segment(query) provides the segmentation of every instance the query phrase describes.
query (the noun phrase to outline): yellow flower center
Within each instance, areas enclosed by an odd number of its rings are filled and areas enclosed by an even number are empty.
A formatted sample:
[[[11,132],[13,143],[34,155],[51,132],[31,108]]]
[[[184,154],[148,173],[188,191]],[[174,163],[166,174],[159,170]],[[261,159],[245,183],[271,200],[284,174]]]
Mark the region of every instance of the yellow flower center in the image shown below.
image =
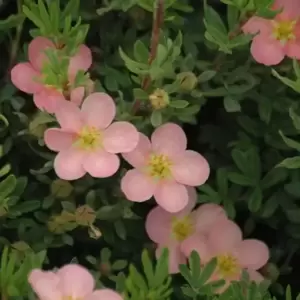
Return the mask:
[[[194,231],[194,224],[190,216],[186,216],[182,218],[180,218],[174,217],[171,224],[173,237],[177,240],[175,241],[181,242],[191,235]]]
[[[86,150],[93,150],[96,148],[100,147],[102,142],[102,133],[97,129],[93,127],[84,127],[79,133],[76,140],[75,144],[80,148]]]
[[[147,167],[147,170],[150,176],[153,177],[157,179],[165,179],[171,176],[171,172],[170,168],[172,164],[168,157],[164,155],[162,155],[152,154],[149,159]]]
[[[292,21],[272,21],[273,25],[273,34],[274,38],[284,43],[290,40],[295,39],[294,29],[297,22],[296,20]]]
[[[64,300],[82,300],[82,298],[80,297],[69,296],[65,296],[61,299]]]
[[[237,276],[240,270],[240,267],[236,258],[233,256],[229,254],[225,254],[223,255],[219,255],[217,258],[217,264],[218,272],[225,278],[232,277]]]

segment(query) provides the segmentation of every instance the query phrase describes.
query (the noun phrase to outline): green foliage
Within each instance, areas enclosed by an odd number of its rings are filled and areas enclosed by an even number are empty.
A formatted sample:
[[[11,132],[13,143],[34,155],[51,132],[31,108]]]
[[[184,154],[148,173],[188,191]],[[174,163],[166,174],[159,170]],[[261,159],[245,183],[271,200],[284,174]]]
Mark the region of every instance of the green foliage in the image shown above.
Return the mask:
[[[272,20],[280,11],[272,10],[273,0],[224,0],[220,1],[158,0],[105,0],[101,1],[57,0],[17,1],[17,12],[3,17],[0,23],[1,62],[0,71],[0,237],[1,258],[0,291],[3,298],[34,299],[27,282],[28,273],[34,268],[52,268],[66,263],[77,262],[87,265],[95,277],[97,286],[115,289],[127,300],[200,299],[269,300],[277,298],[293,299],[290,286],[284,287],[286,282],[292,282],[291,271],[299,277],[298,265],[291,262],[300,248],[300,140],[300,109],[299,104],[300,82],[300,69],[298,60],[287,59],[272,68],[257,63],[250,55],[249,47],[254,35],[244,35],[242,27],[252,15]],[[168,263],[175,253],[165,250],[156,259],[155,248],[145,232],[145,220],[152,206],[151,202],[139,204],[127,200],[120,189],[120,180],[129,167],[122,159],[120,172],[107,179],[86,176],[80,180],[66,181],[58,178],[53,170],[55,153],[45,148],[44,133],[47,128],[59,126],[54,116],[36,108],[31,96],[21,92],[9,82],[10,71],[14,64],[28,60],[28,31],[32,37],[42,36],[51,40],[54,46],[45,51],[46,61],[43,65],[38,82],[59,91],[69,100],[71,91],[77,87],[84,87],[87,95],[90,80],[95,82],[94,91],[110,93],[117,106],[116,121],[129,121],[149,137],[155,128],[167,122],[176,122],[186,130],[189,148],[200,153],[209,161],[211,171],[208,181],[197,188],[197,204],[215,203],[223,206],[231,219],[237,219],[245,237],[264,239],[270,248],[271,260],[261,271],[269,284],[255,284],[244,273],[241,281],[235,282],[222,294],[217,293],[224,280],[212,282],[211,277],[218,267],[216,258],[204,265],[196,252],[192,252],[187,264],[179,265],[180,275],[169,275]],[[93,63],[89,73],[80,70],[74,78],[69,78],[70,57],[77,54],[78,48],[83,43],[89,46],[93,55]]]

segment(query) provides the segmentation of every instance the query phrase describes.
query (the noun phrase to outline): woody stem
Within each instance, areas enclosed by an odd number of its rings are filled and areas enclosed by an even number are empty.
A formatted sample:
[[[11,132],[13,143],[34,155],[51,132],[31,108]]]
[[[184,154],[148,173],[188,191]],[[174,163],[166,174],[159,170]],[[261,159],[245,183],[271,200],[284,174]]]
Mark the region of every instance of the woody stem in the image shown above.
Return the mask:
[[[157,0],[156,2],[156,6],[153,18],[153,21],[151,37],[150,53],[149,56],[148,61],[149,67],[155,59],[157,54],[157,50],[159,43],[160,30],[161,30],[163,24],[164,18],[164,0]],[[151,79],[149,75],[147,75],[143,80],[141,86],[143,90],[147,90],[149,87],[151,83]],[[134,115],[140,108],[141,102],[141,101],[137,99],[134,103],[132,111]]]

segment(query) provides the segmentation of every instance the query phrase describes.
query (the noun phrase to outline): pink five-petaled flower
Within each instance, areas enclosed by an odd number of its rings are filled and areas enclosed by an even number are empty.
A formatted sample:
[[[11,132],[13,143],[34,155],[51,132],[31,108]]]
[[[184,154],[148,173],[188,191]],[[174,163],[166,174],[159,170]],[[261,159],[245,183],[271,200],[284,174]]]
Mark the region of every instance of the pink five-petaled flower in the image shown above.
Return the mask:
[[[169,248],[169,269],[170,273],[177,273],[179,264],[185,264],[187,259],[197,244],[202,242],[208,232],[214,223],[227,218],[225,211],[221,206],[214,204],[203,204],[197,210],[192,211],[196,203],[196,193],[194,188],[190,187],[188,188],[189,196],[189,203],[183,210],[178,213],[170,213],[158,206],[151,210],[146,219],[146,230],[149,238],[157,244],[157,255],[160,255],[161,250],[164,248]]]
[[[186,150],[187,144],[187,139],[185,133],[178,125],[172,123],[168,123],[161,126],[155,130],[151,137],[151,143],[145,135],[140,133],[140,137],[138,145],[136,149],[130,153],[123,154],[124,159],[128,161],[135,169],[129,170],[122,179],[121,184],[121,188],[127,198],[132,201],[141,202],[148,200],[153,196],[158,204],[166,210],[170,212],[177,212],[183,209],[188,203],[188,192],[186,186],[195,186],[202,185],[208,178],[210,169],[208,163],[204,157],[195,151]]]
[[[35,104],[39,109],[44,110],[50,113],[54,113],[59,102],[65,100],[63,89],[67,88],[74,80],[78,71],[80,70],[87,71],[90,67],[92,63],[92,55],[90,50],[87,46],[83,45],[80,46],[76,55],[70,58],[68,73],[69,80],[59,89],[56,87],[46,85],[42,82],[43,74],[41,73],[44,64],[49,62],[48,58],[45,52],[46,49],[57,47],[49,40],[43,37],[37,37],[31,41],[28,47],[28,52],[29,62],[22,62],[13,67],[11,71],[11,79],[13,84],[22,91],[29,94],[33,94],[33,99]],[[69,91],[70,95],[70,100],[80,106],[84,96],[84,87],[77,87]]]
[[[64,299],[73,300],[121,300],[123,299],[119,294],[112,290],[108,289],[94,290],[95,284],[93,277],[84,267],[74,264],[70,264],[62,267],[55,272],[51,271],[45,271],[38,269],[33,269],[29,275],[28,281],[40,300],[60,300]]]
[[[274,19],[270,20],[255,16],[249,19],[242,28],[245,33],[256,34],[256,35],[253,39],[251,47],[251,51],[253,58],[258,62],[267,65],[278,65],[284,58],[286,56],[293,58],[300,59],[300,0],[276,0],[274,4],[274,9],[283,11],[276,15]]]
[[[45,143],[49,149],[59,152],[54,161],[54,168],[57,174],[61,179],[68,180],[74,180],[83,176],[88,172],[91,176],[101,178],[112,176],[118,170],[120,163],[120,158],[115,154],[132,151],[137,145],[139,138],[139,133],[135,127],[130,123],[121,121],[112,123],[116,113],[116,107],[112,98],[108,95],[104,93],[93,93],[86,98],[83,103],[81,109],[71,102],[63,101],[59,106],[55,114],[58,122],[61,128],[53,128],[46,130],[44,137]]]
[[[266,244],[261,241],[254,239],[247,239],[243,240],[240,228],[232,221],[228,219],[223,219],[213,225],[206,236],[190,247],[192,249],[198,252],[201,259],[201,263],[205,264],[209,262],[212,258],[216,257],[217,261],[217,266],[215,272],[209,280],[212,281],[223,279],[226,283],[218,292],[223,292],[228,287],[231,282],[240,280],[243,270],[247,271],[251,279],[258,282],[262,281],[264,278],[257,270],[263,267],[267,262],[269,258],[269,250]]]

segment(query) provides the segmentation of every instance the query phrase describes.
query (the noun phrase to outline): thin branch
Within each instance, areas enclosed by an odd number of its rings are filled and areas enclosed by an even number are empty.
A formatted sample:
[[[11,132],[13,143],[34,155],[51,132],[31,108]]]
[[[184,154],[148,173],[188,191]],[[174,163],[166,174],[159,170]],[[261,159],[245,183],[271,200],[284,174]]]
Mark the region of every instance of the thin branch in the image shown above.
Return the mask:
[[[159,43],[160,31],[162,27],[164,20],[164,0],[157,0],[156,2],[156,6],[154,15],[153,22],[151,37],[150,53],[149,55],[148,62],[149,66],[152,64],[155,59],[157,54],[157,50]],[[149,75],[143,79],[142,84],[142,89],[147,90],[149,87],[151,83],[151,79]],[[136,100],[133,106],[133,114],[135,114],[139,109],[141,104],[141,100]]]

